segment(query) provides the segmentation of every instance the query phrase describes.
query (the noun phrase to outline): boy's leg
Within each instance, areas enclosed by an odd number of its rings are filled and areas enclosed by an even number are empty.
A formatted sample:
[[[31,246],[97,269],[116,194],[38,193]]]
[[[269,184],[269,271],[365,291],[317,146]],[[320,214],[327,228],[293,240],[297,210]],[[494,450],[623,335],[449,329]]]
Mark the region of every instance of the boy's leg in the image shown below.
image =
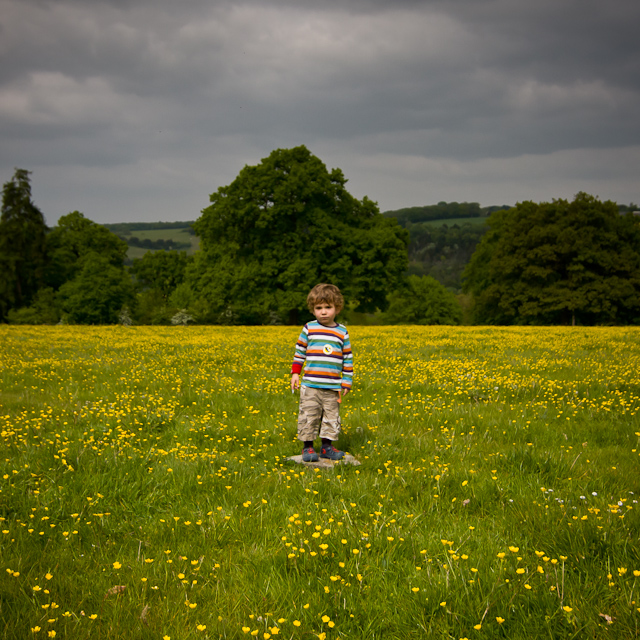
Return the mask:
[[[322,405],[320,396],[317,389],[307,387],[303,385],[300,390],[300,398],[298,422],[298,439],[304,442],[303,453],[303,461],[308,462],[314,462],[318,460],[318,456],[312,446],[308,447],[306,443],[311,442],[317,437],[322,417]]]
[[[341,429],[341,424],[339,412],[340,405],[338,401],[339,397],[338,391],[325,390],[323,393],[323,411],[322,420],[320,428],[320,436],[322,440],[321,451],[320,457],[338,460],[344,456],[344,452],[336,450],[333,446],[332,442],[338,440]]]

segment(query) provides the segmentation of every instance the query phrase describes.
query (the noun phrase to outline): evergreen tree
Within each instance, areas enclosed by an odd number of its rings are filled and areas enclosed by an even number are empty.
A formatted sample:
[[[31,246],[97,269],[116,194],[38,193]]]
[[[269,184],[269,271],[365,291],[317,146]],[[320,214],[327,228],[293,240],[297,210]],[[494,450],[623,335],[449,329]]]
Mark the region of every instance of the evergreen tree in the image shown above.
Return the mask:
[[[2,210],[0,218],[0,270],[2,274],[0,281],[0,318],[4,319],[10,309],[18,309],[29,305],[44,281],[46,258],[45,238],[47,230],[44,216],[31,200],[30,172],[17,168],[12,179],[3,185]]]

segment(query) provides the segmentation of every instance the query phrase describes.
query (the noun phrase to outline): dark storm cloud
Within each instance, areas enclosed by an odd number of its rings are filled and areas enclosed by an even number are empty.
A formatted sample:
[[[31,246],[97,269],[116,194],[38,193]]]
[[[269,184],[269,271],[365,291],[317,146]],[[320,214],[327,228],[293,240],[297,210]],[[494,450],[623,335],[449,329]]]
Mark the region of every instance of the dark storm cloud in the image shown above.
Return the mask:
[[[54,1],[4,0],[0,20],[0,173],[8,180],[15,165],[34,170],[33,189],[50,220],[77,207],[94,219],[194,219],[212,191],[232,180],[245,163],[255,164],[275,148],[305,144],[330,166],[341,166],[356,197],[367,194],[385,209],[448,200],[478,200],[486,204],[571,196],[580,189],[625,201],[639,197],[628,167],[640,161],[640,57],[634,30],[640,19],[640,2],[469,0],[430,2],[355,0],[351,1],[173,2],[168,0]]]

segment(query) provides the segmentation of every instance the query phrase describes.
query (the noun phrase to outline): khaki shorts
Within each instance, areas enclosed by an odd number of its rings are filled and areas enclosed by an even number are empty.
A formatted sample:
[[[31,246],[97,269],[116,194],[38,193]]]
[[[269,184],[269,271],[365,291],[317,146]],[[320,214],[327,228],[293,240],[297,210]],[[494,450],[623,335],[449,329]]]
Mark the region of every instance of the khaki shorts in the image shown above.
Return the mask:
[[[298,439],[302,441],[314,441],[318,436],[334,441],[338,439],[341,428],[339,409],[339,392],[335,390],[313,388],[302,385],[300,391],[300,399],[298,423]]]

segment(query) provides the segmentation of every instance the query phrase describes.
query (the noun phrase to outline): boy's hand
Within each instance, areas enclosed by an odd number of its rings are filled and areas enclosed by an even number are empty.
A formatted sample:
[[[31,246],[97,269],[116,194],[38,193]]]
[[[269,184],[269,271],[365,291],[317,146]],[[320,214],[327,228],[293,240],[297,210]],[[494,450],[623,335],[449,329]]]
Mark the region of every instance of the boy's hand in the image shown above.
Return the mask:
[[[350,389],[345,387],[342,387],[339,392],[339,402],[349,393]]]
[[[291,377],[291,390],[293,394],[297,388],[298,390],[300,386],[299,375],[298,373],[293,373]]]

